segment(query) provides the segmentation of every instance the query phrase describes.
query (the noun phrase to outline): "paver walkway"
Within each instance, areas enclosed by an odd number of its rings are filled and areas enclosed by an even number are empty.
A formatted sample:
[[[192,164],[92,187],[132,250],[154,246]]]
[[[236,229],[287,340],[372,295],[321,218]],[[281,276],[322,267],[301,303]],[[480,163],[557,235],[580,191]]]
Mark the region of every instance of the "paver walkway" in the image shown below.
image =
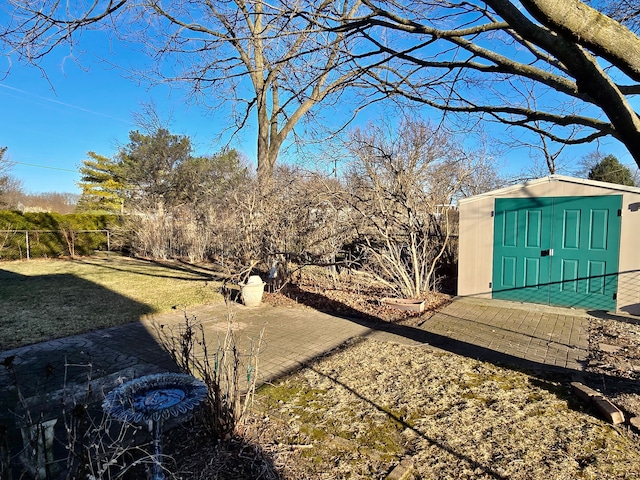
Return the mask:
[[[552,308],[491,300],[460,298],[415,327],[331,315],[303,307],[274,307],[265,305],[251,309],[234,303],[228,311],[224,304],[199,307],[186,312],[197,317],[212,342],[226,331],[230,312],[233,330],[241,351],[245,351],[264,333],[264,340],[259,353],[259,382],[268,382],[301,366],[318,356],[325,354],[353,337],[370,337],[378,340],[413,345],[424,345],[483,360],[499,362],[508,365],[567,370],[581,370],[588,353],[588,317],[584,311]],[[28,404],[42,406],[44,417],[59,412],[61,396],[71,391],[79,395],[90,391],[98,398],[120,382],[147,374],[179,370],[159,340],[163,334],[184,324],[184,312],[174,311],[167,314],[152,316],[139,322],[71,337],[54,340],[0,353],[0,363],[13,368],[0,368],[0,424],[14,425],[21,408],[18,404],[18,388]]]
[[[260,382],[266,382],[301,366],[312,359],[333,349],[352,337],[367,336],[380,340],[408,344],[424,344],[466,356],[509,364],[581,370],[588,353],[588,317],[584,311],[460,297],[417,327],[412,327],[352,318],[342,318],[302,307],[273,307],[265,305],[253,309],[233,303],[229,311],[224,304],[200,307],[186,313],[190,316],[195,315],[213,341],[227,329],[227,314],[231,312],[232,326],[241,350],[249,350],[250,340],[256,341],[264,330],[264,340],[259,356]],[[160,335],[184,324],[184,312],[174,311],[167,314],[152,316],[142,321],[122,326],[50,341],[0,353],[0,361],[11,357],[14,369],[0,369],[0,404],[6,409],[3,399],[15,392],[13,372],[18,372],[23,395],[29,398],[62,383],[84,385],[89,377],[94,383],[92,388],[108,388],[125,379],[162,371],[177,371],[177,367],[160,341]]]
[[[588,355],[588,314],[583,310],[579,310],[483,299],[460,298],[439,312],[423,325],[424,329],[450,340],[463,342],[472,345],[474,350],[485,349],[489,360],[492,357],[502,357],[507,364],[511,361],[518,366],[524,364],[564,368],[572,370],[582,370]]]

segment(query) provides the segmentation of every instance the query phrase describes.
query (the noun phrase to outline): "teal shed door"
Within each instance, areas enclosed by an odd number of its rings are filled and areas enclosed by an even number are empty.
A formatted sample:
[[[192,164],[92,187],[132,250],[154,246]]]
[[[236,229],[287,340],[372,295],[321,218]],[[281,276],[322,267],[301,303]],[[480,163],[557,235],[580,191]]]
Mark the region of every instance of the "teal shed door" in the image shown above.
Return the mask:
[[[616,302],[620,228],[622,196],[524,198],[495,200],[494,223],[494,243],[492,293],[493,298],[554,305],[607,310],[615,310]]]

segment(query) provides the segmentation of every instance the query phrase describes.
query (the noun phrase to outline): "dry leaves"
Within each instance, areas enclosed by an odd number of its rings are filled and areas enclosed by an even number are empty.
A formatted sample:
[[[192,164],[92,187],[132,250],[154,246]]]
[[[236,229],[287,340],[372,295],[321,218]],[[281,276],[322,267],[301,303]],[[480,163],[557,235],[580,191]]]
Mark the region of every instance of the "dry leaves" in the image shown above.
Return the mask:
[[[601,318],[593,317],[590,323],[589,348],[589,360],[586,370],[593,379],[592,383],[630,416],[640,416],[640,320],[634,317],[621,315],[605,314]]]
[[[263,300],[272,305],[306,306],[321,311],[348,316],[355,316],[363,318],[371,318],[410,325],[418,324],[422,315],[393,308],[382,303],[381,299],[394,295],[384,286],[377,282],[367,274],[345,271],[340,274],[333,275],[311,269],[303,271],[297,283],[286,285],[279,293],[266,293]],[[435,292],[431,292],[419,300],[426,300],[425,309],[426,313],[435,311],[451,301],[451,295]]]

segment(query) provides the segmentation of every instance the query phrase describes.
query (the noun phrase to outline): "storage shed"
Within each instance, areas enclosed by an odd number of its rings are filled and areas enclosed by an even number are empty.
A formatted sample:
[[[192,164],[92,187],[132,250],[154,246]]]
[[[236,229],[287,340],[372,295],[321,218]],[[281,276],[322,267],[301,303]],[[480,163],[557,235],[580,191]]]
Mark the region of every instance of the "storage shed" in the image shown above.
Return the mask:
[[[459,202],[460,223],[459,240],[458,295],[483,297],[552,305],[640,314],[640,188],[556,175],[470,197]]]

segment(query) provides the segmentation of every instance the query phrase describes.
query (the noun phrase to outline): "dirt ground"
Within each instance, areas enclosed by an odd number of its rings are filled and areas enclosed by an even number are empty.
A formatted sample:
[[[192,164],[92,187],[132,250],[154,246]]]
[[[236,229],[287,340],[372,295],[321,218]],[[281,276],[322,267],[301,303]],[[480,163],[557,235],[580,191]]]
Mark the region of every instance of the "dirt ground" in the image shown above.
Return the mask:
[[[629,316],[604,314],[600,317],[592,317],[590,321],[589,342],[589,359],[585,369],[590,376],[592,382],[597,388],[630,416],[640,416],[640,318]]]
[[[254,410],[237,438],[215,446],[194,434],[175,453],[181,460],[176,467],[180,478],[207,479],[355,479],[386,478],[391,472],[407,474],[406,479],[625,479],[640,478],[640,453],[637,448],[639,437],[630,427],[608,425],[592,408],[572,396],[569,386],[571,379],[511,370],[460,356],[366,339],[355,341],[289,377],[261,389],[256,396]],[[585,377],[630,415],[640,415],[640,321],[632,317],[608,315],[590,320],[590,351]],[[415,324],[423,319],[385,306],[378,301],[384,294],[383,289],[367,289],[357,282],[342,283],[328,277],[323,283],[317,279],[289,288],[286,294],[267,294],[266,302],[281,304],[293,302],[320,309],[341,309],[342,313],[373,316],[392,322]],[[430,295],[427,309],[434,310],[450,301],[448,295]]]

